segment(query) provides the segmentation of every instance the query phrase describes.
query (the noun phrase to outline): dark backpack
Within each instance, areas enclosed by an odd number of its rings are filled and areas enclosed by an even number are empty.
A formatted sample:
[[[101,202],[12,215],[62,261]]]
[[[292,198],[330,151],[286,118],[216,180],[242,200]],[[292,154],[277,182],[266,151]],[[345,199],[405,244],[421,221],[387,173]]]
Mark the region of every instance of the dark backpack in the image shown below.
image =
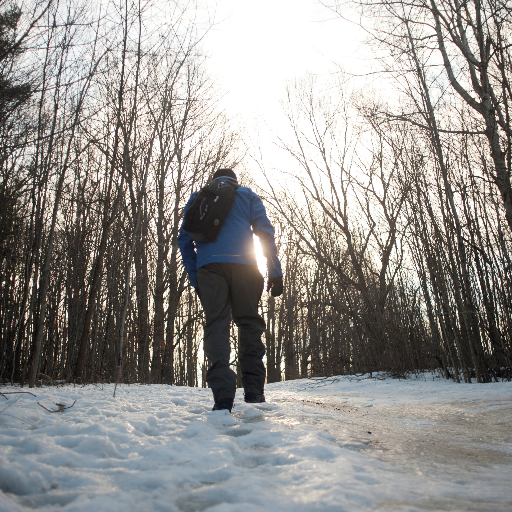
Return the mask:
[[[222,226],[230,210],[234,200],[236,191],[240,185],[228,181],[214,180],[212,183],[205,186],[199,191],[185,214],[183,225],[183,229],[195,242],[211,242],[215,241]]]

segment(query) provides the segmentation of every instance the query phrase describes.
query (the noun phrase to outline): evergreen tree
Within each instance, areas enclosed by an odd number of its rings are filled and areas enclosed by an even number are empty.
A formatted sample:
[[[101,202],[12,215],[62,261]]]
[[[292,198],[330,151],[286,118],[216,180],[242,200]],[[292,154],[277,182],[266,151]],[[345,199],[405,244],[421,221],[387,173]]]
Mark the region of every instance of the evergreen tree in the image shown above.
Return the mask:
[[[24,83],[21,77],[16,76],[15,69],[15,63],[18,57],[23,53],[24,49],[19,43],[16,38],[17,27],[21,16],[21,9],[17,6],[11,6],[10,8],[0,13],[0,123],[5,123],[8,118],[21,104],[27,100],[30,95],[32,89],[30,84],[26,82]]]
[[[18,6],[11,5],[0,13],[0,269],[10,253],[11,242],[15,236],[18,223],[16,219],[16,186],[8,179],[11,156],[17,148],[16,138],[12,137],[13,128],[20,121],[14,118],[14,114],[29,97],[32,91],[32,86],[19,71],[16,65],[19,57],[23,54],[22,38],[17,38],[17,30],[22,12]]]

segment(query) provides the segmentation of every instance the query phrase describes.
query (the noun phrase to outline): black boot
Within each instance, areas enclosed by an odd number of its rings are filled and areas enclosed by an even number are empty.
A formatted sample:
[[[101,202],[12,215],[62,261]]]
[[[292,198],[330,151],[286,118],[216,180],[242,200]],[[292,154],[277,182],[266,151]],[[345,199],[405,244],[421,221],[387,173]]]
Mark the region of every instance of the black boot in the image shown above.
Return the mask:
[[[262,403],[266,401],[263,393],[259,393],[245,392],[244,395],[244,399],[246,403]]]
[[[220,399],[216,401],[212,409],[212,411],[221,410],[227,410],[230,412],[232,411],[234,399],[232,398],[223,398],[225,399]]]

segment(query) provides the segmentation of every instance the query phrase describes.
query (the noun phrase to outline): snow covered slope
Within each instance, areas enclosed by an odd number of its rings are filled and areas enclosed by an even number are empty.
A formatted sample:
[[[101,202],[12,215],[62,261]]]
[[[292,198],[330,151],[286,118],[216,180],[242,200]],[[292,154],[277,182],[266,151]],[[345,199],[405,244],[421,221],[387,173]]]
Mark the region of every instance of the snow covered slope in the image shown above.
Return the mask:
[[[512,383],[462,385],[428,376],[409,380],[354,378],[291,381],[266,386],[267,404],[244,404],[239,391],[232,417],[222,411],[211,412],[212,401],[210,390],[160,385],[125,385],[118,387],[115,399],[112,385],[78,387],[40,388],[35,391],[37,399],[28,394],[0,396],[0,511],[50,510],[100,512],[106,511],[227,512],[279,511],[302,512],[451,510],[456,511],[512,511]],[[58,409],[55,403],[71,406],[76,399],[74,407],[52,414],[38,405],[38,401],[49,409]],[[0,392],[21,391],[4,385]]]

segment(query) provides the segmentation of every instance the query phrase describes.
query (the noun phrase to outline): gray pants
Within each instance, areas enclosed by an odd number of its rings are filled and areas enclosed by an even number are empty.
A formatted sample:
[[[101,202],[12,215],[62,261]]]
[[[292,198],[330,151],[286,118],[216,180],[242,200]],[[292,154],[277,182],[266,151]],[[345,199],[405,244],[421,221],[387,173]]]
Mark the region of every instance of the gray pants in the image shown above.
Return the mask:
[[[242,382],[245,392],[263,393],[266,372],[262,359],[266,351],[261,339],[266,324],[258,312],[258,305],[262,294],[264,281],[256,265],[248,265],[233,263],[212,263],[199,268],[197,274],[197,281],[206,320],[204,331],[204,351],[209,363],[206,378],[208,385],[213,391],[214,399],[234,398],[236,390],[236,373],[229,367],[230,353],[230,313],[240,330],[238,354],[242,375]]]

